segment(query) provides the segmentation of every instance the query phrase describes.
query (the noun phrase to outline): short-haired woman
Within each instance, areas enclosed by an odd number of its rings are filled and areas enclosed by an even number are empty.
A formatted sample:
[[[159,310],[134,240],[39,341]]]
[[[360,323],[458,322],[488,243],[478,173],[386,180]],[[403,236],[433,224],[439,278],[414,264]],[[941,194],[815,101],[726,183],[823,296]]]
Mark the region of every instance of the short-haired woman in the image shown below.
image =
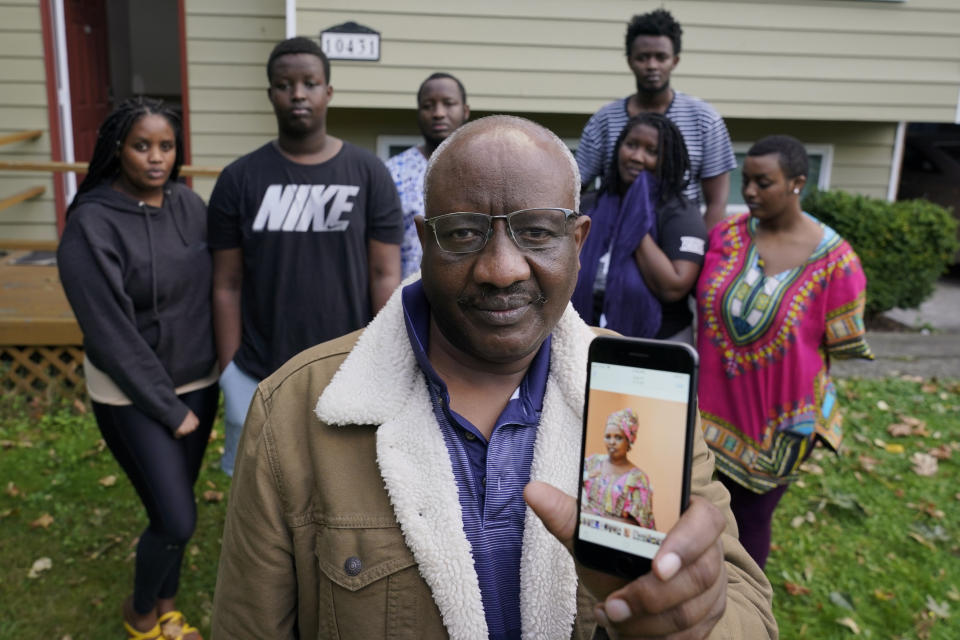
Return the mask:
[[[802,210],[799,198],[808,176],[808,157],[802,144],[793,137],[778,135],[761,139],[748,151],[743,168],[742,193],[750,212],[724,220],[711,230],[705,263],[697,285],[700,368],[699,402],[705,439],[715,454],[720,478],[731,492],[731,504],[743,545],[762,568],[769,554],[772,513],[800,466],[818,440],[835,449],[843,438],[835,388],[829,377],[829,360],[838,357],[873,358],[865,339],[863,318],[866,280],[857,255],[843,237]]]

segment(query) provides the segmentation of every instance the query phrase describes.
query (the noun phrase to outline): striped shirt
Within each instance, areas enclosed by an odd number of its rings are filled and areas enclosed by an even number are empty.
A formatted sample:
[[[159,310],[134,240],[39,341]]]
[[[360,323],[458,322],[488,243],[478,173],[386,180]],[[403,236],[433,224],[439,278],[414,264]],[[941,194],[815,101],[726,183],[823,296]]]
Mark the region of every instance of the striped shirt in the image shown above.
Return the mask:
[[[665,114],[681,131],[690,157],[691,169],[690,183],[684,193],[688,200],[698,205],[702,203],[700,184],[702,180],[727,173],[737,166],[729,134],[723,119],[711,105],[696,97],[674,90],[674,98]],[[582,133],[576,155],[583,185],[589,184],[598,176],[603,177],[612,160],[617,137],[630,119],[627,109],[629,97],[606,104],[589,119]]]
[[[549,368],[550,336],[544,341],[519,386],[498,418],[489,441],[465,418],[452,410],[446,385],[433,368],[427,356],[430,309],[420,280],[405,287],[401,293],[408,338],[419,365],[426,377],[436,417],[447,447],[457,485],[465,533],[471,547],[490,640],[521,640],[520,591],[520,564],[526,507],[521,493],[529,480],[534,448]]]

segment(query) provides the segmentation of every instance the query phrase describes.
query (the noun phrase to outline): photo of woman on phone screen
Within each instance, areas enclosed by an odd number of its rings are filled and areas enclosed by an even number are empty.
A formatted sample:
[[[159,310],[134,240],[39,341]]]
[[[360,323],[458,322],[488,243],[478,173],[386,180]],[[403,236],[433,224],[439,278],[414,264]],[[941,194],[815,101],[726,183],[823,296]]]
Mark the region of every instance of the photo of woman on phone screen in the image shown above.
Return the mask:
[[[647,474],[628,460],[627,454],[636,439],[639,426],[638,414],[631,407],[611,413],[607,419],[604,432],[604,444],[608,454],[592,454],[584,460],[582,511],[651,529],[656,529],[653,511],[653,489]]]

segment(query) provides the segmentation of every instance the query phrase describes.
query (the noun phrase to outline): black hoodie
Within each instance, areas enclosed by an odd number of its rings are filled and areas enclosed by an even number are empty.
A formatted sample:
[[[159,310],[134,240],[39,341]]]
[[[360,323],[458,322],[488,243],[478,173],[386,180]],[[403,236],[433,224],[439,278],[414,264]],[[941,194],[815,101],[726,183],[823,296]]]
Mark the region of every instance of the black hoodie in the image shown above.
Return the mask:
[[[215,360],[211,307],[212,262],[206,243],[206,208],[201,198],[184,185],[172,182],[165,185],[163,205],[157,209],[103,184],[80,196],[77,207],[71,213],[59,244],[57,258],[61,282],[84,335],[84,347],[91,362],[110,377],[138,409],[174,431],[187,415],[188,407],[175,396],[174,388],[200,379],[209,374]]]

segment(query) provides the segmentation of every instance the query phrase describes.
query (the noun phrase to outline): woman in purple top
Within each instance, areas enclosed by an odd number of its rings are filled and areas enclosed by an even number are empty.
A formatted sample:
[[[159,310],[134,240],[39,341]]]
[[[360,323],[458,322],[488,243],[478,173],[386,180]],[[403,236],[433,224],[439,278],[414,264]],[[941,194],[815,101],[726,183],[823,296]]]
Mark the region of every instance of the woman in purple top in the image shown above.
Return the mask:
[[[682,195],[689,176],[689,159],[682,135],[670,120],[659,114],[645,113],[631,119],[617,139],[610,168],[598,196],[586,195],[582,208],[592,219],[591,231],[581,254],[581,272],[572,300],[575,308],[588,323],[611,329],[630,336],[680,340],[692,344],[692,315],[687,300],[696,283],[704,257],[706,230],[698,208]]]

